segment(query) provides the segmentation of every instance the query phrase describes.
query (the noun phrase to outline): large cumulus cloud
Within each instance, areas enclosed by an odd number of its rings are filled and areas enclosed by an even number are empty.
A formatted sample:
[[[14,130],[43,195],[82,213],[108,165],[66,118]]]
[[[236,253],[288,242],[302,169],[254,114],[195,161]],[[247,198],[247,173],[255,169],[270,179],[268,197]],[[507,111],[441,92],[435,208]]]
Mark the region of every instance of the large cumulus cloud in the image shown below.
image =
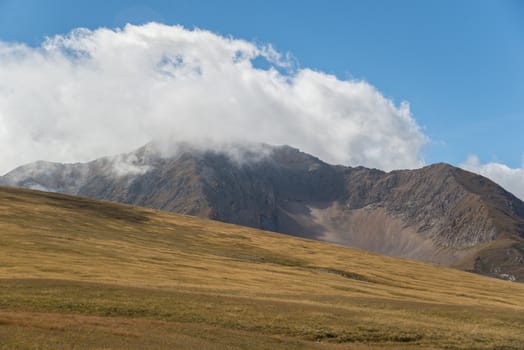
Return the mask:
[[[38,47],[29,47],[22,44],[0,43],[0,172],[5,172],[18,165],[40,159],[56,161],[83,161],[106,155],[129,151],[153,139],[169,139],[207,145],[223,142],[260,142],[292,145],[332,163],[373,167],[384,169],[411,168],[422,165],[420,150],[427,140],[411,114],[407,102],[396,105],[367,82],[339,80],[334,76],[310,69],[300,69],[270,46],[222,36],[203,30],[188,30],[181,27],[152,23],[142,26],[128,25],[122,29],[76,30],[66,35],[49,38]],[[263,68],[255,63],[261,58],[270,64]]]

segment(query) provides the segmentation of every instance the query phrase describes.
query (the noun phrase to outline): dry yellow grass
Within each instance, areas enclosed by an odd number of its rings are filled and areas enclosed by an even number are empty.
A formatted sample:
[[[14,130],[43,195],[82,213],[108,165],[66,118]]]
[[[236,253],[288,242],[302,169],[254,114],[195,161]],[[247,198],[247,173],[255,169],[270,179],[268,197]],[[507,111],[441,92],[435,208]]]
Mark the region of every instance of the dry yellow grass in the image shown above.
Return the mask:
[[[222,349],[334,349],[403,348],[524,349],[524,285],[492,279],[447,268],[378,255],[354,249],[185,216],[80,198],[0,187],[0,349],[23,348],[165,348],[190,349],[199,348]]]

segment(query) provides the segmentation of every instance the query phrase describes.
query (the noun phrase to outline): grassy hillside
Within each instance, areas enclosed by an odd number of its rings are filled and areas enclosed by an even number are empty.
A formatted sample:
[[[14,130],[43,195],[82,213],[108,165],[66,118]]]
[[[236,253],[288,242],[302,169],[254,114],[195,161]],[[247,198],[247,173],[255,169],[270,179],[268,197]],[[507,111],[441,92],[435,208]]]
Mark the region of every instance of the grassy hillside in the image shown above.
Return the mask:
[[[524,285],[411,261],[381,256],[358,250],[169,213],[60,195],[5,188],[0,188],[0,349],[119,349],[123,348],[210,349],[405,349],[524,349]]]

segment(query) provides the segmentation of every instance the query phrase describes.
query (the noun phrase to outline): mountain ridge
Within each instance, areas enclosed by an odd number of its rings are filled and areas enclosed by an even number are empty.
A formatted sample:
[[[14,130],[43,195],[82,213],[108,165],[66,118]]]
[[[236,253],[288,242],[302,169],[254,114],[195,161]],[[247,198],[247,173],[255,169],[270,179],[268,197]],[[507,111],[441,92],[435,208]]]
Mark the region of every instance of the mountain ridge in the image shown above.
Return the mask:
[[[231,145],[214,150],[203,150],[187,145],[178,145],[175,150],[162,150],[154,144],[149,144],[133,152],[113,157],[106,157],[87,163],[63,164],[39,162],[17,168],[0,179],[0,184],[46,190],[120,202],[204,217],[231,223],[352,246],[388,255],[404,257],[456,267],[489,275],[520,280],[524,278],[524,203],[493,182],[483,177],[444,163],[439,163],[413,170],[397,170],[385,173],[381,170],[328,164],[313,156],[289,146],[249,145]]]

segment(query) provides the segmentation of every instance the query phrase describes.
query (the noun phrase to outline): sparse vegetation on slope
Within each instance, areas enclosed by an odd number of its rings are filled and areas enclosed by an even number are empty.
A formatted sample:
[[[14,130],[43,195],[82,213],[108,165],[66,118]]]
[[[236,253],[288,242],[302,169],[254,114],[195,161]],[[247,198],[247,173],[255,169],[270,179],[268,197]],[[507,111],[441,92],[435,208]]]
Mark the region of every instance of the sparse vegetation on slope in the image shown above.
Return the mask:
[[[437,349],[521,349],[524,342],[524,285],[484,277],[437,266],[382,256],[358,250],[185,216],[75,197],[0,187],[0,349],[170,348],[185,349],[360,349],[377,348],[400,349],[412,348]]]

